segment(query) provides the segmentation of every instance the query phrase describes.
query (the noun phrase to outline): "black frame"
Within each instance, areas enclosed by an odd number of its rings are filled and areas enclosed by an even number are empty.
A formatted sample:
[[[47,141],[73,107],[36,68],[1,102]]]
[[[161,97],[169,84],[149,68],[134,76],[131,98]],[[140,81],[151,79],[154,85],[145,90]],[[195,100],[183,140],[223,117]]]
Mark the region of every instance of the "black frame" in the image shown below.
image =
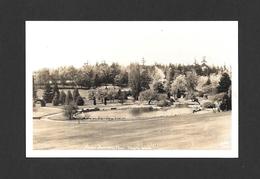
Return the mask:
[[[258,62],[260,56],[259,29],[259,11],[260,3],[256,0],[245,1],[241,0],[217,0],[185,0],[181,1],[173,0],[156,1],[152,0],[136,0],[132,1],[120,0],[109,1],[105,0],[56,1],[38,0],[13,1],[1,0],[0,5],[0,51],[1,57],[0,80],[5,85],[0,86],[2,94],[2,109],[0,137],[1,137],[0,152],[1,170],[0,174],[1,178],[104,178],[227,178],[258,178],[260,174],[259,133],[259,121],[258,102],[259,96],[257,79],[259,75]],[[239,159],[134,159],[105,159],[75,158],[43,159],[37,158],[26,160],[25,153],[25,31],[25,20],[149,20],[167,20],[171,21],[182,20],[239,20],[239,110],[239,146]]]

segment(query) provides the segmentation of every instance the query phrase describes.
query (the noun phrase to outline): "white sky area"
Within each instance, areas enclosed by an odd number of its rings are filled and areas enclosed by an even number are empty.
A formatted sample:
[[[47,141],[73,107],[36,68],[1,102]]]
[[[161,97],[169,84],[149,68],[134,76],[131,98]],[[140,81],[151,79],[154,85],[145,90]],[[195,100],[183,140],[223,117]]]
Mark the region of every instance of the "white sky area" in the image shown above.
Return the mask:
[[[221,65],[231,65],[234,61],[238,61],[238,25],[237,21],[26,21],[26,63],[30,63],[31,70],[37,70],[44,67],[51,68],[68,65],[79,67],[86,63],[93,64],[104,61],[109,64],[116,62],[122,65],[127,65],[132,62],[137,62],[141,63],[143,57],[146,64],[152,64],[157,63],[168,64],[170,63],[193,64],[195,57],[199,63],[205,55],[208,64]]]

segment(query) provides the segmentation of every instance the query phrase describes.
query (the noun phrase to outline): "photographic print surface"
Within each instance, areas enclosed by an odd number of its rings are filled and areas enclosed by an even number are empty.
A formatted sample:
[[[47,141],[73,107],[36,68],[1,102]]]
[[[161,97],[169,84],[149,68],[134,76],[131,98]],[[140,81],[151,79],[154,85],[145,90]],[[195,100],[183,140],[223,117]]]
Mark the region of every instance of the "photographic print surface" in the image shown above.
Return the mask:
[[[226,157],[238,157],[238,21],[233,21],[26,21],[26,157]]]

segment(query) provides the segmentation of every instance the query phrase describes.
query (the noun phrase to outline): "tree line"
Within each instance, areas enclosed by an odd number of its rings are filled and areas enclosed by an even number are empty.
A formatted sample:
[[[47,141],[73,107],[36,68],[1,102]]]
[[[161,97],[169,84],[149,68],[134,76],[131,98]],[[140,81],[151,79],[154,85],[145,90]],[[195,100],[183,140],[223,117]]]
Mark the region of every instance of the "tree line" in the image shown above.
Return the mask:
[[[97,65],[84,65],[80,68],[76,68],[73,66],[65,66],[50,70],[49,68],[44,68],[35,72],[35,84],[40,85],[44,85],[50,82],[59,84],[63,86],[69,85],[83,87],[87,88],[96,87],[103,85],[110,84],[124,86],[128,85],[128,74],[127,69],[123,67],[116,63],[109,65],[106,63],[95,64]]]
[[[64,87],[67,85],[88,88],[101,86],[109,84],[120,86],[129,86],[129,84],[136,85],[134,81],[131,81],[131,76],[130,71],[132,74],[137,73],[134,77],[140,80],[140,90],[147,89],[150,81],[151,82],[156,74],[156,68],[159,68],[164,74],[166,80],[170,82],[177,78],[177,76],[182,75],[187,75],[188,72],[195,72],[197,76],[208,76],[215,73],[216,74],[221,71],[225,71],[228,69],[224,66],[206,66],[206,68],[201,64],[195,63],[191,65],[175,64],[161,65],[163,64],[145,65],[140,65],[135,63],[127,66],[122,66],[117,63],[113,63],[110,65],[104,62],[102,63],[97,63],[94,65],[86,64],[79,68],[75,68],[74,66],[63,66],[58,68],[52,69],[44,68],[34,72],[34,83],[37,85],[43,86],[47,83],[51,82],[54,84],[56,83]]]

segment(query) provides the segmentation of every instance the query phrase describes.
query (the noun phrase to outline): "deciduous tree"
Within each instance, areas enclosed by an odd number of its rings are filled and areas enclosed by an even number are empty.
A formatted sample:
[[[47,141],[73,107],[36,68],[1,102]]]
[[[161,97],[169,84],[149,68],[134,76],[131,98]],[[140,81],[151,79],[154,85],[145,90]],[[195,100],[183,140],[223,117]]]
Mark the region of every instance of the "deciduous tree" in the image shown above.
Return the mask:
[[[133,96],[135,100],[137,100],[140,92],[141,90],[141,83],[140,72],[140,68],[139,64],[130,64],[129,81],[129,86],[131,87]]]

